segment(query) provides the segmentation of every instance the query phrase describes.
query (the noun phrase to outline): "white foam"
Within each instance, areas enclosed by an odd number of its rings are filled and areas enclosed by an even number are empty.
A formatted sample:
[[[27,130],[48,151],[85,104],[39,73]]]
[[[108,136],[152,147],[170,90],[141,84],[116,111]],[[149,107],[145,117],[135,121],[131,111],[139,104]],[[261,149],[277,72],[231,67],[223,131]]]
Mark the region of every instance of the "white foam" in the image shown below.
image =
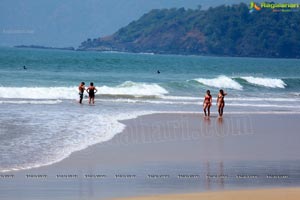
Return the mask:
[[[127,81],[119,85],[114,87],[104,86],[98,88],[99,90],[99,94],[105,95],[128,96],[140,97],[153,96],[159,97],[165,94],[168,94],[168,91],[162,87],[157,84],[153,83],[136,83],[131,81]]]
[[[226,100],[235,101],[244,101],[248,102],[255,101],[253,102],[260,101],[268,101],[273,102],[271,101],[278,102],[299,102],[300,100],[299,98],[287,98],[267,97],[263,98],[265,97],[226,97]],[[205,99],[201,96],[197,97],[185,96],[162,96],[161,99],[171,100],[175,100],[174,102],[178,100],[193,101],[202,101]],[[299,94],[293,94],[296,96],[300,96]]]
[[[0,98],[21,99],[74,99],[78,98],[78,91],[77,87],[0,87]]]
[[[268,78],[264,78],[249,76],[245,77],[241,77],[239,78],[243,79],[252,84],[266,87],[273,88],[285,88],[286,85],[288,85],[281,80],[282,79]]]
[[[166,104],[177,105],[175,104],[190,105],[196,105],[201,104],[197,102],[193,102],[177,101],[172,101],[158,100],[154,100],[134,99],[112,99],[114,100],[108,99],[102,99],[97,101],[108,102],[125,103],[137,103],[154,104],[160,104],[158,105]]]
[[[270,104],[256,104],[240,103],[241,104],[237,103],[227,103],[226,106],[230,106],[245,107],[259,107],[274,108],[295,108],[295,106],[293,105],[286,105]]]
[[[19,99],[78,99],[78,89],[75,85],[74,87],[0,87],[0,98]],[[112,87],[107,86],[97,87],[98,93],[96,94],[105,95],[123,96],[144,97],[150,96],[159,97],[165,94],[169,94],[167,90],[157,84],[153,83],[138,83],[127,81],[117,86],[110,86]]]
[[[43,104],[48,105],[61,103],[63,101],[59,100],[37,100],[39,101],[35,100],[22,100],[18,101],[14,100],[3,100],[5,101],[0,101],[0,104]]]
[[[197,101],[201,98],[197,97],[185,96],[164,96],[160,97],[163,99],[174,100],[197,100]]]
[[[228,106],[241,107],[264,107],[273,108],[271,107],[278,108],[293,108],[296,106],[294,105],[286,105],[286,101],[287,99],[282,98],[278,99],[258,98],[259,99],[254,98],[249,100],[250,101],[246,100],[248,99],[242,100],[242,98],[233,98],[229,99],[226,99],[226,105]],[[189,101],[179,100],[173,101],[162,99],[161,100],[157,99],[99,99],[98,101],[106,102],[125,103],[129,103],[136,104],[134,103],[147,104],[155,104],[162,105],[166,104],[171,105],[202,105],[203,103],[203,98],[199,98],[198,100],[194,101]],[[275,104],[272,102],[282,102],[285,104]],[[289,102],[297,102],[297,100],[289,100]]]
[[[241,85],[237,82],[230,78],[226,76],[223,75],[216,78],[208,79],[204,78],[200,78],[194,79],[196,81],[200,83],[205,85],[210,86],[217,88],[226,88],[238,90],[242,90],[243,89],[242,85]]]
[[[259,101],[263,101],[263,102],[267,101],[272,102],[272,101],[277,102],[299,102],[300,100],[300,99],[292,98],[267,98],[251,97],[246,97],[228,98],[227,96],[226,100],[235,101],[244,101],[248,102],[255,101],[253,102]]]
[[[26,137],[22,138],[22,141],[17,141],[22,144],[26,144],[27,147],[26,152],[39,152],[32,155],[31,161],[19,164],[15,164],[9,168],[0,166],[0,172],[4,172],[15,171],[34,168],[54,164],[70,156],[74,152],[82,150],[92,145],[110,140],[117,134],[123,131],[126,126],[118,121],[122,120],[133,119],[139,116],[156,113],[152,111],[140,111],[136,112],[113,114],[103,114],[99,115],[95,114],[81,115],[81,123],[78,123],[78,119],[76,118],[68,120],[68,127],[62,122],[53,121],[48,123],[50,129],[42,134],[38,133],[35,133],[35,137]],[[69,127],[72,127],[68,134],[63,134]],[[39,145],[41,141],[43,141],[43,145]],[[36,150],[41,146],[42,150]]]
[[[141,52],[137,54],[146,55],[155,55],[155,53],[151,52]]]

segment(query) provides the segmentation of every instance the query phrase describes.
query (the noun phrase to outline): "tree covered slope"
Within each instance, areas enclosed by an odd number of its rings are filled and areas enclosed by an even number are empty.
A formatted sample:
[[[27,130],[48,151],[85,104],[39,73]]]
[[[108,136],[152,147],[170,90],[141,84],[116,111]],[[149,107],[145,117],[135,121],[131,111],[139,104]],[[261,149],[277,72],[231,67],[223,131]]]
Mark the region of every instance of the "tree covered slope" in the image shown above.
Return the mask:
[[[112,35],[105,37],[93,39],[89,39],[83,42],[78,49],[82,50],[116,51],[161,53],[174,54],[213,55],[228,56],[274,57],[300,58],[300,12],[274,12],[270,9],[264,9],[250,13],[248,5],[243,4],[228,6],[220,6],[206,10],[196,9],[195,10],[182,8],[178,9],[171,9],[153,10],[143,16],[139,19],[122,28]]]

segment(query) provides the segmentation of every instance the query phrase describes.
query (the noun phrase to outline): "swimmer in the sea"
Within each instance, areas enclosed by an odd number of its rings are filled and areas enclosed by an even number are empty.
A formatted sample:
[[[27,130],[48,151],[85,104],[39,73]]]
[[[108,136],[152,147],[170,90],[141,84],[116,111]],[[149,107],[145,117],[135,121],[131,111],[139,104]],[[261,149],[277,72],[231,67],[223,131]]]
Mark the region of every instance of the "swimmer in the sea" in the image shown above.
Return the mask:
[[[85,89],[85,83],[83,82],[81,82],[78,88],[79,92],[79,103],[82,104],[83,97]]]
[[[95,92],[96,94],[97,90],[94,85],[93,82],[91,82],[89,87],[88,87],[86,91],[88,92],[89,96],[89,103],[90,105],[92,101],[92,104],[94,104]]]

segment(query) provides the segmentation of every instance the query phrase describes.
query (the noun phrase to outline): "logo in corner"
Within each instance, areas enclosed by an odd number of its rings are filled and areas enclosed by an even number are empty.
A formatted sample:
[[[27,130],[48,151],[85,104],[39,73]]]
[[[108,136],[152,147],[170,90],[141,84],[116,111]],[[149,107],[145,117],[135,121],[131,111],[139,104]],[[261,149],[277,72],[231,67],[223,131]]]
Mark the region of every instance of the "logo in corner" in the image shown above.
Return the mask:
[[[299,11],[300,7],[300,3],[282,3],[266,2],[256,3],[253,1],[251,1],[249,7],[249,12],[251,13],[255,11],[259,11],[263,9],[271,9],[273,13],[274,12],[295,12]]]
[[[262,10],[261,9],[261,7],[256,4],[256,3],[252,1],[253,2],[250,2],[249,12],[258,11]]]

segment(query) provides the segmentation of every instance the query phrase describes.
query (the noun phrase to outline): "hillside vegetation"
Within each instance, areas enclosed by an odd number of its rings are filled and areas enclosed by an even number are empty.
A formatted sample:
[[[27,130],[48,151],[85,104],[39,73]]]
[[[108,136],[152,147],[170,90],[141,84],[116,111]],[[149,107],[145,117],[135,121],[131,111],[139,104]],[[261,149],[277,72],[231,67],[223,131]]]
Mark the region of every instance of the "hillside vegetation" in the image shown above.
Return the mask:
[[[300,58],[300,12],[274,12],[270,9],[264,9],[250,13],[248,5],[243,4],[228,6],[221,6],[204,10],[200,8],[194,10],[181,8],[179,9],[157,9],[145,14],[139,19],[120,29],[112,35],[105,37],[85,40],[78,49],[82,50],[116,51],[137,52],[144,52],[174,54],[213,55],[228,56],[274,57]]]

